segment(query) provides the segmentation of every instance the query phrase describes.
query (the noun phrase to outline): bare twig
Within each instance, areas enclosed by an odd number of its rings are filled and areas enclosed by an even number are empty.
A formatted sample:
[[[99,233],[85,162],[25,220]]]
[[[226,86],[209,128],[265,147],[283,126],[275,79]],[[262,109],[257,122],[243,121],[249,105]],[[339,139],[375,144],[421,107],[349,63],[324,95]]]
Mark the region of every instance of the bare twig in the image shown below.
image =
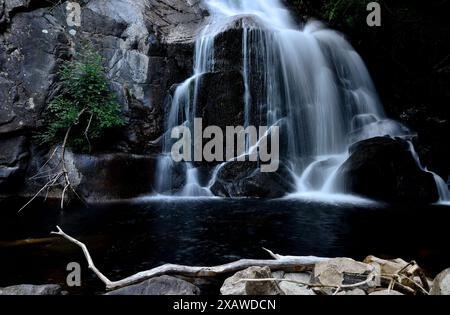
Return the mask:
[[[81,116],[85,113],[87,109],[83,108],[77,115],[77,117],[72,124],[66,131],[62,145],[54,150],[47,161],[41,166],[37,174],[30,179],[33,179],[49,177],[49,179],[45,185],[18,211],[20,213],[34,201],[43,191],[47,190],[45,195],[45,199],[47,199],[50,189],[55,186],[58,181],[62,178],[64,182],[62,191],[61,196],[61,209],[63,209],[66,195],[69,188],[80,200],[84,202],[83,198],[80,197],[73,186],[70,180],[69,173],[66,163],[66,149],[70,134],[74,126],[78,123]],[[59,167],[61,164],[61,169],[56,175],[52,177],[51,173],[53,172],[52,170],[41,172],[44,167],[47,166],[54,157],[59,148],[61,149],[61,156],[59,161],[56,167]],[[87,133],[92,119],[92,114],[91,116],[88,127],[85,132]]]
[[[86,128],[84,132],[84,135],[88,143],[89,149],[89,153],[91,150],[91,144],[88,134],[92,121],[94,115],[91,111],[88,123]]]

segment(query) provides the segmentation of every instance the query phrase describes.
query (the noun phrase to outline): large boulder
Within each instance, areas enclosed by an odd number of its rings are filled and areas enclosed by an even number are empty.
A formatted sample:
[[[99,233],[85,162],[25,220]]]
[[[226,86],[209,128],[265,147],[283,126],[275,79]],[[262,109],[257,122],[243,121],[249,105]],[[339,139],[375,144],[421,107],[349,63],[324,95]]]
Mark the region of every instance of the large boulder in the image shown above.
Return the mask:
[[[215,195],[225,197],[243,197],[266,198],[277,198],[282,197],[289,193],[294,192],[296,188],[295,180],[288,168],[284,164],[280,163],[278,171],[274,172],[262,172],[257,162],[244,161],[246,162],[233,161],[229,162],[222,166],[218,172],[211,190]]]
[[[353,145],[350,149],[350,158],[338,169],[338,177],[341,178],[342,190],[346,193],[351,193],[382,201],[393,203],[409,203],[413,204],[422,203],[432,203],[438,201],[439,197],[435,180],[432,174],[421,169],[418,162],[412,154],[410,144],[404,140],[387,137],[377,137],[371,139],[359,142]]]
[[[281,290],[276,281],[270,281],[254,282],[244,281],[247,279],[269,279],[273,278],[269,267],[250,267],[250,268],[240,271],[231,277],[226,279],[223,285],[220,290],[222,295],[284,295],[284,292]]]
[[[138,284],[129,286],[113,291],[106,293],[105,295],[200,295],[200,289],[194,285],[188,282],[174,277],[166,276],[162,276],[160,277],[150,279]]]

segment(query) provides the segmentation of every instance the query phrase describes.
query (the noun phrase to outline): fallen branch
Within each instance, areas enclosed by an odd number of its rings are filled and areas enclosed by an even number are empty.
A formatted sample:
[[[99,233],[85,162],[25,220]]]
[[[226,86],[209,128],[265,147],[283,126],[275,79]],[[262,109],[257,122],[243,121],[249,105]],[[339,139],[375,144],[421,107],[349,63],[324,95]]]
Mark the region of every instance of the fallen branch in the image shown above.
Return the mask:
[[[96,267],[90,254],[88,249],[85,244],[68,235],[58,226],[58,231],[50,234],[60,236],[81,248],[88,263],[88,268],[94,272],[105,285],[107,290],[113,290],[131,285],[156,277],[164,275],[177,275],[191,277],[215,277],[219,275],[238,272],[253,266],[268,267],[275,271],[296,272],[311,271],[316,263],[327,260],[327,258],[322,258],[310,256],[306,257],[284,256],[274,254],[277,258],[274,260],[259,260],[245,259],[223,265],[211,267],[197,267],[169,264],[164,265],[153,269],[144,271],[118,281],[111,281]]]

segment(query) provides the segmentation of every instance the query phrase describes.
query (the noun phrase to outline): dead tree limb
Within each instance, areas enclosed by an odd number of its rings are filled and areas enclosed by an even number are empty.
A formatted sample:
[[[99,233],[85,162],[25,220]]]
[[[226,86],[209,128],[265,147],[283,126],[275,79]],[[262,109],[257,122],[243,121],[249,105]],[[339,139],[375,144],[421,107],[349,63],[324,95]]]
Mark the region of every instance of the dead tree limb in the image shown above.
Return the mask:
[[[27,207],[43,192],[47,189],[46,198],[47,198],[50,189],[56,185],[61,178],[63,179],[60,208],[63,209],[66,196],[68,190],[70,189],[74,195],[78,197],[83,203],[85,201],[81,198],[72,184],[70,179],[69,172],[66,162],[66,150],[70,135],[72,130],[74,126],[78,124],[80,118],[85,114],[87,109],[85,108],[78,113],[75,121],[67,129],[61,146],[57,146],[52,153],[47,161],[40,168],[37,174],[30,179],[34,179],[42,177],[47,177],[49,180],[43,186],[18,212],[19,213],[23,211]],[[44,167],[48,165],[55,156],[59,148],[61,151],[61,155],[60,160],[57,164],[58,168],[61,164],[61,170],[55,171],[55,175],[51,174],[54,171],[46,172],[43,176],[41,171],[42,171]],[[88,125],[84,133],[86,137],[88,133],[92,119],[92,113]]]
[[[274,260],[261,260],[245,259],[223,265],[211,267],[197,267],[169,264],[164,265],[153,269],[147,270],[117,281],[111,281],[100,271],[96,267],[90,254],[88,249],[85,244],[68,235],[59,227],[57,227],[58,231],[51,234],[60,236],[81,248],[88,263],[88,268],[94,272],[105,285],[107,290],[112,290],[135,284],[152,278],[164,275],[177,275],[191,277],[215,277],[219,275],[233,273],[246,269],[253,266],[268,267],[275,271],[298,272],[308,271],[312,270],[315,264],[327,260],[326,258],[313,257],[311,256],[305,257],[285,256],[277,255],[278,258]]]

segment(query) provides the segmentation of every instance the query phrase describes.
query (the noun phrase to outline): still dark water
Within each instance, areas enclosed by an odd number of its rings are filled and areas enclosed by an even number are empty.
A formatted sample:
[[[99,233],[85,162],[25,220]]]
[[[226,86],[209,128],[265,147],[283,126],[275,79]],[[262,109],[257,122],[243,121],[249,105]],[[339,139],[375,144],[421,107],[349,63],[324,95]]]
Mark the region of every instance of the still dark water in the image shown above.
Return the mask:
[[[225,263],[242,258],[268,258],[262,247],[287,255],[312,255],[328,257],[338,257],[343,256],[361,259],[370,254],[388,258],[402,257],[407,260],[416,260],[432,275],[450,266],[450,207],[436,206],[408,208],[368,205],[341,205],[295,200],[260,201],[256,200],[192,200],[186,201],[146,200],[142,202],[114,204],[87,208],[74,206],[61,212],[56,206],[37,203],[20,215],[15,214],[20,204],[2,204],[0,214],[0,286],[24,283],[65,283],[66,267],[69,262],[80,262],[83,267],[83,287],[73,293],[86,293],[101,292],[104,287],[86,267],[85,261],[79,248],[61,239],[48,236],[58,223],[67,233],[86,243],[98,268],[113,280],[166,263],[175,263],[191,265],[212,265]]]

